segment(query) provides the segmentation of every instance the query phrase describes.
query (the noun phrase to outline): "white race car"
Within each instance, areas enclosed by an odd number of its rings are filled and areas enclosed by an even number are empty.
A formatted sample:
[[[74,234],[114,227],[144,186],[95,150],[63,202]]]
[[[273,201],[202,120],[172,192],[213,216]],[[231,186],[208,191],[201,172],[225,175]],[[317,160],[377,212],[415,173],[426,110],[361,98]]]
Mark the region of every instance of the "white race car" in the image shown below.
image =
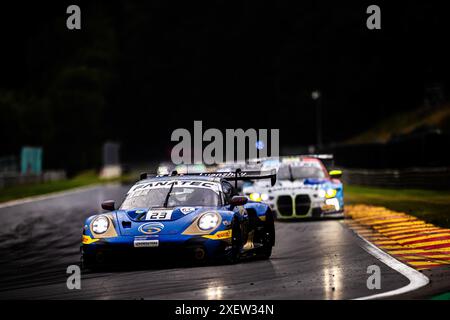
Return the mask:
[[[283,158],[276,162],[272,160],[268,164],[263,163],[262,169],[277,167],[278,168],[276,184],[272,187],[267,182],[259,181],[248,183],[243,186],[243,193],[254,201],[261,201],[267,203],[276,214],[278,219],[300,218],[313,217],[317,218],[322,217],[342,217],[344,208],[343,193],[343,186],[341,182],[338,178],[343,174],[338,170],[328,172],[320,159],[312,157]]]

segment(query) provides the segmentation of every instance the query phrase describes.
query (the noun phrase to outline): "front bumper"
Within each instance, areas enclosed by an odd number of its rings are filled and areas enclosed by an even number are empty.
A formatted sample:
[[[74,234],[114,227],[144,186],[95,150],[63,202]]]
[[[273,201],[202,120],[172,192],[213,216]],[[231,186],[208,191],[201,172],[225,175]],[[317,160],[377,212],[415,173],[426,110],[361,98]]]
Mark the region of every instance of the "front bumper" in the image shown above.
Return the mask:
[[[201,236],[182,236],[161,235],[157,236],[121,236],[110,238],[100,239],[89,244],[81,244],[81,250],[84,260],[97,263],[107,263],[126,262],[130,261],[137,262],[156,262],[164,260],[168,260],[181,261],[194,259],[199,260],[221,258],[227,255],[231,249],[231,239],[208,239]],[[150,240],[154,243],[156,239],[159,245],[150,247],[135,247],[135,241]]]
[[[312,209],[308,214],[304,215],[294,215],[296,214],[288,215],[282,215],[278,212],[275,209],[275,211],[277,215],[277,220],[301,219],[320,218],[326,219],[327,218],[343,218],[344,216],[344,210],[336,211],[323,211],[319,208],[315,209]]]
[[[319,198],[309,194],[288,194],[284,195],[279,195],[269,204],[272,210],[276,213],[277,219],[291,219],[312,218],[343,217],[344,208],[342,203],[343,201],[336,198],[327,199]]]

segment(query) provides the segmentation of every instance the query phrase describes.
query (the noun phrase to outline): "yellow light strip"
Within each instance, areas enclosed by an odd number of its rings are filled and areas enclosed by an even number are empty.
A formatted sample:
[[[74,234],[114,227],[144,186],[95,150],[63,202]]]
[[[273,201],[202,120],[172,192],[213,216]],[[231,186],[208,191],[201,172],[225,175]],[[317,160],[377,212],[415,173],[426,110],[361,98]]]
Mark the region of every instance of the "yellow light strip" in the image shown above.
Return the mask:
[[[232,237],[232,230],[230,229],[228,230],[219,231],[214,234],[207,235],[203,235],[202,237],[214,240],[219,240],[228,239]]]
[[[94,239],[87,235],[83,235],[82,238],[82,244],[90,244],[98,241],[101,239]]]

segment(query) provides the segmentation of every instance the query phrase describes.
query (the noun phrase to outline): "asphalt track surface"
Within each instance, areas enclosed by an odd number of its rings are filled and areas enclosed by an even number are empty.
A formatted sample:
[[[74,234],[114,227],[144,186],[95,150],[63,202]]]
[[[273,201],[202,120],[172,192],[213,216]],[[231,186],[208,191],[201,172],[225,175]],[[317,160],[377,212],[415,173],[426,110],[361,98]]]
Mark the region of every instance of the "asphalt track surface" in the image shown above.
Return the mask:
[[[96,187],[47,199],[0,208],[2,225],[0,229],[0,299],[352,299],[394,290],[407,285],[408,279],[378,260],[363,249],[363,242],[338,220],[303,222],[276,222],[276,243],[270,260],[249,260],[233,265],[185,266],[176,264],[145,268],[140,267],[98,272],[82,273],[81,290],[69,290],[66,285],[67,275],[66,270],[69,265],[78,264],[82,225],[86,217],[100,210],[99,205],[105,198],[120,201],[128,187],[117,185]],[[381,269],[381,290],[368,290],[367,285],[367,268],[371,265],[378,265]]]

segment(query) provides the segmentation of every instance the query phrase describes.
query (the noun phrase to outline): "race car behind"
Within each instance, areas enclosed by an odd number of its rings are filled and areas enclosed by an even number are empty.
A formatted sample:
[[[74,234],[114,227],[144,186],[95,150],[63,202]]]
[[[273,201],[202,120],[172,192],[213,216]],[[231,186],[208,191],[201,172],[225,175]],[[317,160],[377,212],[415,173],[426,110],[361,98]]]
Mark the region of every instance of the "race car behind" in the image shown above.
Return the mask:
[[[278,164],[277,181],[273,187],[263,181],[257,181],[253,183],[244,185],[243,190],[244,195],[248,196],[252,201],[260,201],[268,203],[279,219],[305,218],[312,217],[316,218],[325,217],[342,217],[344,209],[343,184],[339,179],[343,173],[338,170],[333,170],[329,172],[323,164],[320,159],[313,157],[301,157],[291,158],[280,159]],[[273,160],[270,165],[273,166]]]

